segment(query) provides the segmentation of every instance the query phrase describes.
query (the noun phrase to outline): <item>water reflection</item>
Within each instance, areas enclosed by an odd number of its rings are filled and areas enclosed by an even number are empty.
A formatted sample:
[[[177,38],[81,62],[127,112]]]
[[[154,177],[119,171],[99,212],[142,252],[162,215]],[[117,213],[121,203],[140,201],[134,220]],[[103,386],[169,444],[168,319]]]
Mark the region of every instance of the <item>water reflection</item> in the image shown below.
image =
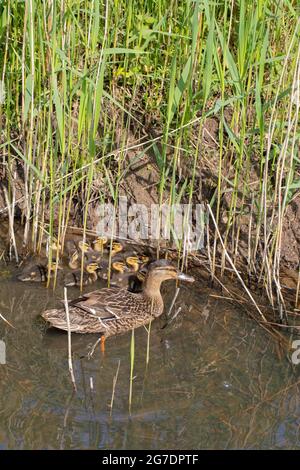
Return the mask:
[[[273,339],[248,318],[241,308],[211,296],[212,292],[196,283],[192,291],[183,286],[177,299],[174,309],[182,308],[175,320],[165,327],[165,319],[155,321],[152,327],[151,338],[150,363],[146,368],[147,332],[142,328],[136,331],[136,344],[132,412],[128,413],[129,378],[130,374],[130,334],[107,340],[105,357],[97,346],[91,358],[89,354],[97,340],[97,335],[72,335],[73,362],[78,391],[74,394],[68,370],[66,334],[56,331],[46,330],[44,322],[38,316],[42,309],[58,303],[62,296],[60,291],[53,293],[41,286],[18,283],[6,277],[0,286],[0,313],[17,328],[12,328],[0,321],[0,338],[6,341],[7,364],[0,367],[0,448],[29,449],[51,449],[100,448],[119,449],[266,448],[299,448],[299,429],[300,419],[298,369],[293,369],[286,359],[279,360]],[[175,287],[169,283],[164,289],[166,304],[170,305]],[[120,362],[112,410],[111,405],[113,383]],[[76,290],[69,291],[70,298],[76,295]]]

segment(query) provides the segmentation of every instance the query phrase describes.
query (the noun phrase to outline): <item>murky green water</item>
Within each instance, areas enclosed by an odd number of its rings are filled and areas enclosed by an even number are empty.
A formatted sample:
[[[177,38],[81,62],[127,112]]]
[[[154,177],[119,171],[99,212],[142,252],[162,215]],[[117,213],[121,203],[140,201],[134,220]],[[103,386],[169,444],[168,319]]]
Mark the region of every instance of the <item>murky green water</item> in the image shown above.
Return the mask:
[[[38,314],[48,306],[57,304],[63,293],[47,291],[43,286],[16,282],[6,278],[0,284],[0,311],[17,329],[12,329],[0,319],[0,338],[6,342],[6,364],[0,366],[0,449],[140,449],[273,448],[300,448],[299,436],[300,422],[299,366],[293,370],[286,359],[279,360],[273,340],[242,311],[223,300],[213,297],[212,292],[195,283],[192,291],[183,285],[174,309],[182,308],[176,319],[163,329],[164,320],[158,320],[152,325],[149,369],[146,369],[147,332],[142,328],[136,331],[134,380],[131,416],[128,409],[130,366],[130,334],[107,340],[104,358],[97,346],[92,357],[88,359],[88,353],[97,339],[94,335],[72,335],[74,367],[78,391],[73,393],[67,363],[67,335],[56,331],[47,331]],[[168,283],[164,288],[167,309],[174,292],[174,286]],[[120,362],[119,372],[115,390],[113,408],[110,407],[114,377]],[[78,290],[69,288],[69,297],[76,297]]]

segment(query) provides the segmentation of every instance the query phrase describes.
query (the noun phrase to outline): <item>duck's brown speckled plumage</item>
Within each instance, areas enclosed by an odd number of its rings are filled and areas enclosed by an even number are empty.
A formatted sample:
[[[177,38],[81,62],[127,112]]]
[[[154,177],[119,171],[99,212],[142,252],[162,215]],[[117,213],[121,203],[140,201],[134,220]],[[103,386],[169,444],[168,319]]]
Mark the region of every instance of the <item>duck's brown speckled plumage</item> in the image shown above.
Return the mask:
[[[161,260],[151,264],[145,280],[143,292],[138,294],[130,292],[126,289],[112,288],[106,288],[86,294],[78,299],[69,302],[70,328],[72,332],[85,333],[99,333],[106,337],[118,334],[149,323],[154,318],[159,316],[163,313],[164,305],[160,290],[161,283],[165,280],[170,279],[180,279],[192,282],[193,278],[182,274],[167,261]],[[60,329],[68,330],[65,309],[51,309],[42,313],[43,318],[53,326]]]

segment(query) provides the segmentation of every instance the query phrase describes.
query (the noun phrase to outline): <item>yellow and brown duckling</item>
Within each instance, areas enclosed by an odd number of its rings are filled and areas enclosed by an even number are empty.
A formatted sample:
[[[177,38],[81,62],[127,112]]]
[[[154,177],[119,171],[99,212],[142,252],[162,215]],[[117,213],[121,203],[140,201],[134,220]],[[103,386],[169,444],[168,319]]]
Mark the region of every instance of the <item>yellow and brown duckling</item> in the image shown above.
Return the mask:
[[[112,273],[110,281],[110,285],[112,286],[125,287],[127,288],[129,284],[129,279],[131,275],[132,277],[132,270],[126,264],[123,260],[119,260],[121,261],[114,261],[112,264]]]
[[[126,258],[126,262],[129,267],[135,272],[137,272],[144,266],[149,262],[149,257],[145,255],[141,254],[143,255],[135,255],[127,256]]]
[[[91,249],[87,252],[82,252],[80,253],[76,250],[69,256],[68,265],[70,269],[75,270],[79,269],[83,261],[83,264],[87,264],[90,262],[100,262],[101,258],[101,254]]]
[[[117,256],[112,259],[111,269],[110,284],[111,286],[124,287],[133,292],[141,291],[141,278],[137,276],[139,272],[145,265],[149,260],[149,258],[145,256],[139,256],[135,255],[133,256],[128,256],[124,259],[123,257]],[[106,280],[108,279],[108,263],[107,261],[104,267],[104,262],[100,263],[101,267],[99,271],[99,278]]]
[[[149,322],[163,313],[164,307],[164,303],[160,291],[161,283],[169,279],[181,280],[189,282],[193,282],[194,278],[178,271],[168,260],[160,260],[150,264],[146,276],[142,293],[134,293],[130,292],[126,289],[112,288],[105,288],[86,294],[79,298],[69,302],[70,331],[78,333],[100,333],[103,348],[105,339],[110,336],[120,334],[149,323]],[[68,329],[65,308],[45,310],[41,315],[44,319],[49,322],[51,326],[67,331]]]
[[[109,254],[111,253],[111,257],[115,256],[122,251],[123,251],[124,247],[120,242],[114,241],[113,240],[112,244],[108,243],[108,239],[105,237],[99,237],[92,241],[92,247],[88,241],[79,240],[78,245],[79,251],[83,253],[91,258],[96,261],[100,261],[101,258],[105,259],[109,258]],[[105,252],[104,250],[105,247]]]
[[[124,246],[120,242],[114,241],[111,246],[111,256],[114,257],[119,253],[123,251],[124,250]],[[108,249],[110,248],[108,245]]]
[[[103,253],[104,247],[108,242],[108,241],[107,237],[97,237],[92,243],[94,251],[98,252],[99,253]]]
[[[121,275],[115,276],[112,280],[112,285],[116,284],[117,285],[123,287],[127,287],[128,290],[132,292],[141,292],[144,276],[140,276],[140,273],[144,268],[147,264],[150,258],[146,256],[140,256],[134,255],[136,256],[128,256],[126,259],[126,264]]]
[[[62,248],[61,244],[59,243],[57,239],[53,239],[51,245],[52,254],[54,252],[60,251],[58,252],[60,252]]]
[[[47,267],[51,274],[51,272],[53,272],[58,271],[63,269],[63,267],[60,261],[61,260],[52,260],[48,265]]]
[[[87,253],[92,249],[90,243],[88,241],[80,240],[78,243],[78,247],[81,252],[86,253]]]
[[[79,254],[77,250],[75,250],[72,254],[71,253],[69,257],[68,264],[69,268],[73,270],[77,270],[79,268],[80,264],[80,259]]]
[[[97,272],[99,268],[98,263],[94,262],[88,262],[84,267],[84,271],[79,270],[67,273],[64,277],[64,284],[66,287],[77,286],[81,286],[81,284],[84,286],[94,283],[97,280],[98,276]]]

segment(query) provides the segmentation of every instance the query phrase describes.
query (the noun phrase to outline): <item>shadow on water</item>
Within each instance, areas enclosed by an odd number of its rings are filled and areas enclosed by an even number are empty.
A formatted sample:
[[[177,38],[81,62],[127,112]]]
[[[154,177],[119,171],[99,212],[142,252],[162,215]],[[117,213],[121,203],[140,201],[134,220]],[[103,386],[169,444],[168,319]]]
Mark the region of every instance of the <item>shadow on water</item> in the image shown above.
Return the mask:
[[[3,279],[0,288],[0,313],[17,328],[11,328],[0,320],[0,338],[6,343],[6,364],[0,365],[0,448],[29,449],[65,449],[80,448],[133,449],[144,448],[153,449],[248,448],[299,448],[300,405],[299,401],[298,368],[293,370],[286,358],[279,361],[274,341],[241,310],[226,301],[211,297],[212,292],[196,283],[192,289],[182,286],[174,308],[181,307],[181,311],[174,321],[165,328],[163,318],[154,322],[151,333],[150,363],[146,369],[147,333],[143,327],[136,331],[136,344],[132,412],[128,413],[130,365],[130,333],[107,340],[104,358],[97,346],[92,357],[87,357],[97,339],[95,335],[72,335],[73,362],[78,391],[74,394],[68,370],[66,334],[46,328],[39,314],[44,308],[58,304],[63,292],[53,292],[42,286],[18,283],[11,279]],[[174,293],[174,286],[168,283],[164,288],[167,311]],[[120,360],[120,366],[112,411],[110,407],[114,379]],[[75,297],[79,292],[69,289],[69,298]]]

